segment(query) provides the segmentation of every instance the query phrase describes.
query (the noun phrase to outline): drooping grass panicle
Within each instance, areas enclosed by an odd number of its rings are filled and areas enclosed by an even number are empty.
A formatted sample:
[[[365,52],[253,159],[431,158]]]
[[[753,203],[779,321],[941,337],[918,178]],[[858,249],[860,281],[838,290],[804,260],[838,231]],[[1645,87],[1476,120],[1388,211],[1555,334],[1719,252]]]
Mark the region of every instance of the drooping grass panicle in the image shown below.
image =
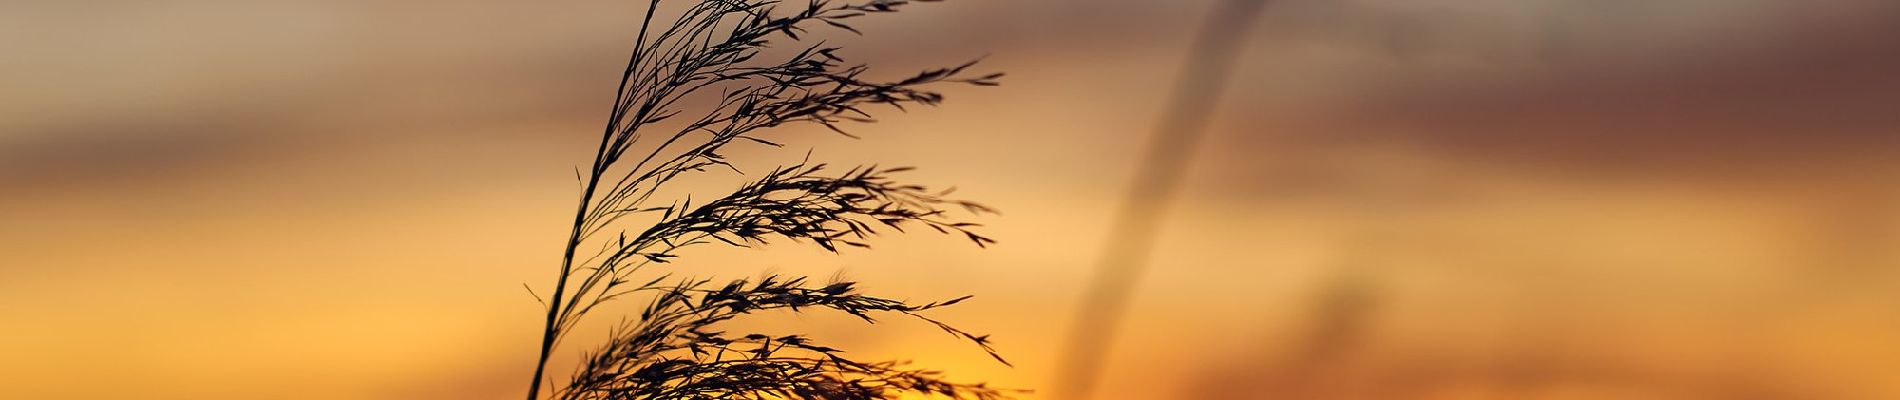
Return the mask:
[[[893,175],[909,168],[852,167],[841,171],[808,161],[772,169],[744,183],[732,192],[696,203],[689,197],[652,205],[663,187],[684,175],[714,170],[742,171],[721,152],[732,142],[781,147],[784,139],[768,137],[769,129],[790,124],[815,124],[854,138],[841,124],[874,121],[872,106],[936,105],[944,98],[929,87],[945,83],[994,86],[1002,74],[968,75],[974,62],[921,72],[895,81],[865,79],[866,66],[845,64],[838,47],[800,43],[813,27],[863,34],[850,24],[852,18],[897,11],[913,1],[884,0],[850,3],[827,0],[701,0],[685,6],[671,22],[655,22],[661,0],[651,0],[648,5],[593,161],[584,175],[581,197],[553,291],[545,299],[547,319],[529,399],[538,399],[550,352],[597,306],[632,295],[652,295],[644,313],[611,334],[608,343],[590,354],[566,386],[551,392],[560,399],[636,399],[765,398],[882,399],[906,392],[976,399],[1004,398],[1010,392],[941,380],[941,373],[906,369],[898,362],[856,362],[803,336],[727,335],[711,326],[745,314],[776,310],[832,309],[873,321],[872,314],[892,313],[915,316],[976,345],[1001,362],[985,336],[970,334],[917,313],[963,300],[914,304],[858,294],[850,281],[811,286],[803,278],[732,281],[715,289],[711,280],[677,278],[678,270],[641,278],[645,266],[673,263],[681,248],[713,242],[748,248],[778,240],[809,243],[835,253],[842,247],[869,247],[866,240],[882,231],[918,226],[961,236],[982,247],[995,242],[956,216],[994,212],[980,204],[947,197],[950,193],[896,181]],[[784,56],[772,50],[789,42]]]
[[[560,399],[774,398],[881,399],[897,392],[933,393],[953,398],[1001,399],[1011,392],[974,384],[944,382],[936,372],[905,369],[896,362],[858,362],[843,356],[841,350],[816,344],[812,339],[798,335],[731,334],[713,329],[713,325],[742,315],[771,310],[829,309],[848,313],[867,322],[875,322],[874,314],[888,313],[912,316],[979,345],[1002,361],[987,344],[987,337],[970,334],[917,313],[921,311],[951,305],[965,298],[918,305],[858,294],[850,281],[819,285],[808,284],[803,278],[766,277],[757,282],[737,281],[714,287],[709,280],[690,281],[669,288],[644,310],[638,321],[624,324],[601,349],[589,355],[568,386],[555,394]]]
[[[569,300],[581,312],[633,290],[646,290],[658,282],[628,286],[636,273],[649,264],[672,262],[681,248],[706,243],[719,243],[742,247],[767,244],[775,238],[811,243],[834,253],[842,246],[869,248],[868,239],[883,229],[902,231],[906,225],[921,225],[939,233],[957,234],[982,247],[995,241],[972,230],[979,224],[948,219],[946,206],[972,214],[994,212],[979,203],[944,198],[945,192],[933,191],[921,185],[896,183],[889,176],[909,168],[856,167],[835,176],[821,175],[827,166],[799,164],[770,171],[723,197],[695,205],[690,199],[670,205],[642,209],[661,215],[658,221],[632,236],[624,232],[600,254],[606,255],[588,267],[589,276],[575,293],[594,296]],[[598,281],[602,290],[591,290]]]

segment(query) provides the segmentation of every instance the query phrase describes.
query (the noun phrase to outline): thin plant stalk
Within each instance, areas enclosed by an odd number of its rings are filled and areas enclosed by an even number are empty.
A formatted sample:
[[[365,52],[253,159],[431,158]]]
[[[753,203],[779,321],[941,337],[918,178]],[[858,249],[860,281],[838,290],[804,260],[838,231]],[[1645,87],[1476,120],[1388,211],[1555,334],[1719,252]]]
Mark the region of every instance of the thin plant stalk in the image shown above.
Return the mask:
[[[558,335],[557,322],[561,309],[558,302],[563,297],[568,279],[572,272],[575,254],[579,248],[590,205],[603,173],[603,164],[610,140],[615,133],[620,121],[618,106],[621,101],[617,97],[615,107],[605,128],[580,197],[570,235],[564,246],[560,270],[551,297],[557,302],[546,304],[548,308],[535,368],[526,400],[538,400],[546,365],[553,349]],[[660,0],[651,0],[647,6],[635,43],[644,43],[650,25]],[[640,50],[637,46],[630,57],[629,65],[617,86],[624,88],[640,58]]]
[[[1207,121],[1233,67],[1238,47],[1266,0],[1224,0],[1214,8],[1210,20],[1197,37],[1170,103],[1150,139],[1146,156],[1138,166],[1135,182],[1111,225],[1108,240],[1082,298],[1057,368],[1056,399],[1083,400],[1091,398],[1135,286],[1142,276],[1160,229],[1161,218],[1176,195],[1181,179],[1199,144],[1205,140]]]
[[[863,79],[864,65],[845,65],[835,46],[797,44],[810,27],[825,26],[861,35],[846,19],[895,11],[913,1],[891,0],[845,3],[828,0],[703,0],[687,6],[672,23],[653,29],[659,0],[651,0],[644,17],[602,136],[584,183],[551,297],[537,299],[548,308],[527,399],[541,399],[550,356],[581,319],[600,305],[632,295],[652,295],[644,312],[610,332],[607,342],[585,356],[570,383],[545,392],[560,400],[753,398],[884,399],[906,392],[960,399],[1005,399],[1012,391],[946,381],[940,372],[905,368],[901,362],[859,362],[799,335],[731,335],[713,326],[751,313],[834,309],[873,323],[875,314],[899,314],[925,321],[976,346],[1001,362],[985,335],[972,334],[920,314],[968,298],[917,304],[857,293],[855,282],[814,283],[803,278],[765,277],[756,281],[738,280],[724,284],[666,273],[647,280],[640,271],[675,261],[679,249],[704,244],[752,247],[778,240],[809,243],[835,253],[842,247],[870,247],[865,240],[885,229],[903,231],[907,225],[962,236],[982,247],[995,241],[974,231],[979,225],[951,217],[952,210],[974,215],[994,212],[981,204],[947,197],[951,193],[896,181],[893,176],[910,168],[863,166],[839,170],[809,161],[771,169],[724,195],[696,202],[690,196],[661,205],[653,196],[677,177],[714,171],[743,172],[720,151],[733,142],[783,147],[768,135],[773,128],[793,124],[816,124],[853,138],[839,126],[848,122],[873,122],[870,106],[937,105],[943,96],[925,87],[949,82],[993,87],[1001,73],[969,77],[964,71],[975,63],[924,71],[894,82]],[[798,45],[796,54],[767,62],[764,51],[782,40]]]

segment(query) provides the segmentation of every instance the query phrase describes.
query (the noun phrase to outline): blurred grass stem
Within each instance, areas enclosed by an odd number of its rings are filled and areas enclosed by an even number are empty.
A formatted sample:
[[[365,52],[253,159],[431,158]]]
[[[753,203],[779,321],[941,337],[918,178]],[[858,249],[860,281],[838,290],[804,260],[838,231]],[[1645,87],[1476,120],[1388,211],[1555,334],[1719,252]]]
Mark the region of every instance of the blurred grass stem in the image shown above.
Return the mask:
[[[1200,143],[1205,139],[1207,122],[1233,68],[1238,47],[1267,0],[1224,0],[1214,8],[1209,21],[1198,35],[1168,107],[1150,139],[1149,150],[1138,167],[1134,184],[1115,218],[1095,272],[1086,288],[1058,366],[1054,397],[1059,400],[1081,400],[1091,398],[1116,333],[1159,234],[1161,218],[1176,195],[1183,175]]]

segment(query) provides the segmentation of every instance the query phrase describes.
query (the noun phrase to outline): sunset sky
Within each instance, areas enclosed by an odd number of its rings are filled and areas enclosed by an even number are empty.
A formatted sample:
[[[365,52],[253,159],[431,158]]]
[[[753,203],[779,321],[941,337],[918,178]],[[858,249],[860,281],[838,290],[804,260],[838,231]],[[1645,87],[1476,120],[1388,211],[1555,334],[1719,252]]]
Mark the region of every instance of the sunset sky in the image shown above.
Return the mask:
[[[1226,89],[1106,364],[1101,399],[1900,399],[1900,72],[1900,3],[1888,1],[1283,0],[1270,3],[1248,36]],[[21,1],[0,6],[0,387],[19,399],[517,399],[526,388],[543,312],[523,287],[550,288],[579,188],[572,169],[589,162],[644,2],[592,0]],[[812,314],[746,321],[747,327],[813,334],[868,359],[908,359],[963,380],[1027,389],[1048,388],[1081,291],[1211,0],[951,0],[861,20],[862,37],[836,31],[818,35],[885,78],[982,57],[981,69],[1008,72],[1002,87],[946,87],[943,106],[880,114],[882,122],[854,127],[861,141],[802,126],[774,133],[788,148],[749,147],[728,155],[757,171],[805,156],[838,164],[914,165],[908,176],[1002,210],[979,220],[1000,244],[982,250],[957,237],[919,234],[879,237],[876,249],[830,254],[809,246],[689,249],[673,269],[734,279],[768,273],[854,277],[869,291],[915,300],[976,296],[933,316],[994,337],[1010,368],[924,324],[895,319],[869,327],[842,315]],[[690,183],[709,195],[745,180],[729,173]],[[553,365],[563,378],[583,335]]]

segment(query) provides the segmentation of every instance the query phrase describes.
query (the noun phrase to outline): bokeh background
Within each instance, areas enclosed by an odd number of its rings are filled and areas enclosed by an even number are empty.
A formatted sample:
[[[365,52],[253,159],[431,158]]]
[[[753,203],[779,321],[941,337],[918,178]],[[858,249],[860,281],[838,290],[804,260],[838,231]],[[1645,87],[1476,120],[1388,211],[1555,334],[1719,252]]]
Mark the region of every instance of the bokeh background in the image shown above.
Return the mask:
[[[1105,365],[1102,399],[1900,399],[1900,106],[1900,3],[1889,1],[1273,0],[1246,38],[1230,81]],[[238,0],[12,0],[0,5],[0,385],[11,399],[515,399],[525,387],[539,333],[539,307],[521,286],[549,287],[577,189],[571,169],[588,161],[641,8],[638,1]],[[977,296],[936,316],[994,336],[1016,367],[1005,367],[927,326],[896,320],[870,327],[825,314],[782,318],[759,326],[815,334],[867,358],[902,358],[967,379],[1029,389],[1049,387],[1080,294],[1210,1],[956,0],[861,22],[870,36],[823,35],[889,76],[985,56],[984,66],[1011,74],[1001,88],[948,87],[942,108],[887,114],[857,142],[805,128],[778,133],[792,148],[735,154],[760,169],[809,148],[821,161],[917,165],[916,180],[951,186],[1004,212],[982,220],[1001,245],[981,251],[953,236],[884,237],[878,250],[830,254],[802,247],[694,250],[678,268],[742,277],[771,272],[854,277],[874,291],[919,299]],[[728,175],[702,184],[710,191],[736,184]]]

